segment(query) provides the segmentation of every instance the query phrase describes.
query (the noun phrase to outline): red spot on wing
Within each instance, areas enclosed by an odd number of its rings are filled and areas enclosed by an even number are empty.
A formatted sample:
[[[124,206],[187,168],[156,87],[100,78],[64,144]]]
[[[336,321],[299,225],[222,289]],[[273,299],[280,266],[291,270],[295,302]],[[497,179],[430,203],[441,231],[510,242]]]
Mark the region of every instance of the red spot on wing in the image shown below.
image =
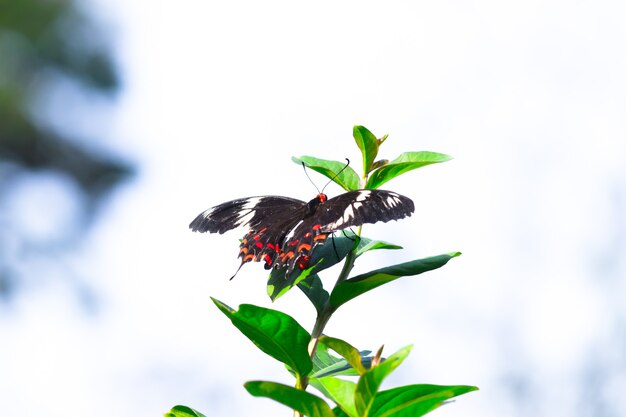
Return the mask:
[[[287,252],[285,252],[282,254],[281,255],[281,261],[284,263],[288,259],[294,258],[295,252],[291,250]]]
[[[311,250],[311,245],[309,244],[303,243],[297,248],[298,252],[301,252],[303,249],[309,251]]]
[[[299,256],[297,260],[297,265],[300,270],[304,270],[305,269],[309,266],[310,258],[309,256],[303,254]]]
[[[317,224],[313,226],[312,229],[313,230],[315,231],[320,229],[321,228],[321,224]]]
[[[255,244],[256,247],[259,248],[263,248],[263,243],[259,241],[258,240]]]

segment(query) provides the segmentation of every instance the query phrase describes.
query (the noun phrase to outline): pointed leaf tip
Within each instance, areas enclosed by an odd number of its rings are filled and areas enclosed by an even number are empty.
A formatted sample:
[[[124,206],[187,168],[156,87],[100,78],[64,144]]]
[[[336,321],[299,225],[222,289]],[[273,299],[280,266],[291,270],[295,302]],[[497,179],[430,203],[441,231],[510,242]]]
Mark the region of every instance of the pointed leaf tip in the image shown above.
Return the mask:
[[[237,311],[234,310],[217,300],[213,299],[218,308],[226,315],[237,328],[261,350],[270,356],[288,366],[300,375],[307,375],[311,370],[313,365],[308,353],[308,345],[312,336],[291,316],[276,310],[268,309],[249,304],[242,304]]]
[[[413,385],[402,386],[383,391],[379,391],[369,410],[368,416],[374,417],[405,416],[418,417],[426,414],[444,404],[451,399],[457,396],[476,390],[478,388],[471,386],[442,386],[426,384],[417,384]]]
[[[373,163],[378,153],[380,142],[365,126],[356,125],[353,129],[353,135],[356,143],[362,154],[363,168],[363,172],[366,173],[371,172]]]
[[[366,189],[375,189],[390,180],[406,172],[432,164],[445,162],[453,159],[449,155],[433,152],[423,151],[417,152],[404,152],[392,161],[373,171],[366,185]]]
[[[336,310],[340,306],[346,302],[362,294],[380,286],[393,281],[401,277],[418,275],[441,267],[454,257],[458,256],[459,252],[455,252],[451,254],[445,254],[416,260],[390,266],[371,271],[351,278],[338,284],[331,293],[329,302],[332,308]]]
[[[409,345],[402,348],[388,357],[385,361],[381,361],[378,365],[371,368],[359,378],[355,395],[355,404],[359,415],[369,415],[368,412],[377,395],[378,390],[384,379],[394,371],[406,358],[410,352],[413,346]]]

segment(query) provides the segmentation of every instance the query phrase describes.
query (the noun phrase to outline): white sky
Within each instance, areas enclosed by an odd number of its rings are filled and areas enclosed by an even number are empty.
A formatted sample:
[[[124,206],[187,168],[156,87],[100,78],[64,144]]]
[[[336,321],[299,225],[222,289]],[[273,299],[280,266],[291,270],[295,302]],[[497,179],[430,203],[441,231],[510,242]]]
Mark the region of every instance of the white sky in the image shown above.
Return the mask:
[[[64,284],[30,293],[12,316],[0,318],[3,340],[0,361],[0,407],[8,415],[63,417],[124,415],[155,416],[182,402],[212,416],[291,415],[283,406],[249,396],[241,386],[248,379],[290,380],[280,365],[258,352],[210,303],[210,295],[232,306],[249,302],[289,312],[310,330],[315,316],[302,295],[295,290],[272,305],[265,295],[265,275],[261,265],[247,265],[231,283],[227,280],[237,267],[238,231],[220,236],[191,234],[186,227],[196,214],[213,205],[238,197],[276,193],[308,201],[316,191],[290,157],[304,155],[359,161],[351,134],[353,124],[364,124],[377,135],[390,134],[379,155],[391,159],[403,151],[431,150],[454,155],[454,161],[417,170],[387,185],[417,202],[415,217],[385,227],[367,226],[364,235],[400,243],[406,250],[390,254],[374,254],[357,266],[360,270],[457,250],[465,253],[440,270],[382,288],[341,309],[326,332],[344,338],[363,350],[385,344],[388,352],[414,343],[413,353],[387,384],[429,383],[478,385],[481,389],[434,413],[440,416],[626,416],[625,264],[626,112],[626,5],[617,1],[502,1],[286,2],[213,2],[188,0],[175,2],[100,2],[115,39],[126,82],[113,123],[101,135],[105,146],[138,162],[139,176],[119,193],[72,264],[92,277],[101,302],[98,314],[88,317]]]

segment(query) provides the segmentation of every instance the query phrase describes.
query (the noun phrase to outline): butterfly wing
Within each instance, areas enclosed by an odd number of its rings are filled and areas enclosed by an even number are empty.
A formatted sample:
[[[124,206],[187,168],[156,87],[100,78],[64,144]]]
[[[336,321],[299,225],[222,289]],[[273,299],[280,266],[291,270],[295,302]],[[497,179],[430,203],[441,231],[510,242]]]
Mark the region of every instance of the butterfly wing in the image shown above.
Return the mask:
[[[315,246],[324,242],[330,232],[323,232],[320,225],[317,220],[316,216],[312,215],[307,217],[296,225],[292,232],[285,242],[275,263],[275,268],[282,268],[288,266],[285,275],[288,276],[297,265],[302,270],[308,268],[311,252]]]
[[[260,229],[266,226],[269,219],[279,219],[284,218],[286,214],[304,212],[306,211],[306,203],[302,201],[286,197],[276,196],[261,196],[238,199],[230,201],[211,208],[198,215],[189,226],[192,231],[216,233],[222,233],[240,226],[248,226],[253,229]],[[283,223],[283,220],[276,223]]]
[[[268,269],[274,264],[274,260],[280,255],[286,235],[301,221],[308,211],[306,203],[296,199],[278,196],[262,196],[239,199],[224,203],[207,210],[196,217],[189,226],[193,231],[216,233],[222,233],[240,226],[249,226],[250,230],[241,240],[239,256],[242,260],[240,267],[246,262],[255,261],[265,261],[265,268]]]
[[[297,266],[301,269],[308,267],[310,255],[316,245],[323,243],[329,234],[335,231],[367,223],[386,222],[410,216],[414,210],[414,203],[408,198],[394,192],[382,190],[357,190],[345,193],[326,201],[317,198],[308,203],[295,199],[277,196],[252,197],[230,201],[207,210],[199,215],[191,222],[190,227],[193,231],[217,233],[222,233],[240,226],[249,226],[250,230],[241,241],[239,256],[242,260],[240,267],[246,262],[255,261],[265,261],[265,269],[287,267],[286,276]]]
[[[319,204],[313,214],[307,217],[297,225],[284,244],[279,256],[276,260],[275,266],[279,268],[287,266],[286,275],[289,275],[296,265],[302,270],[308,266],[310,255],[316,245],[324,243],[330,233],[353,226],[358,226],[366,223],[387,222],[391,220],[397,220],[411,215],[414,211],[414,204],[411,199],[394,192],[382,190],[358,190],[342,194]]]
[[[328,233],[354,226],[358,226],[366,223],[387,222],[391,220],[398,220],[411,215],[414,211],[414,204],[412,200],[395,192],[383,190],[358,190],[345,193],[331,199],[320,205],[315,214],[316,222],[321,227],[321,231]]]

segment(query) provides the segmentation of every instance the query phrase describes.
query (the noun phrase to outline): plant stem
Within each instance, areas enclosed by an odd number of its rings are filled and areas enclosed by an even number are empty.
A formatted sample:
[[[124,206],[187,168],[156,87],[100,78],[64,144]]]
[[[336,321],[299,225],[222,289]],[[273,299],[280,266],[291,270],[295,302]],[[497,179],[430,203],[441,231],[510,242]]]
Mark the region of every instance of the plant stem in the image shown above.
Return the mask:
[[[299,374],[297,377],[295,388],[305,391],[308,384],[308,379],[306,376],[302,376],[302,378]],[[295,410],[294,411],[293,416],[296,417],[303,417],[301,413],[299,411]]]
[[[323,309],[319,312],[311,334],[311,341],[308,348],[309,354],[312,359],[314,357],[318,342],[323,333],[324,328],[330,319],[334,311],[327,302]],[[356,258],[356,245],[347,255],[344,264],[335,284],[335,288],[340,283],[346,280],[354,266]],[[297,381],[296,389],[297,388],[305,390],[308,384],[308,379],[306,378],[302,381]],[[357,240],[361,233],[362,226],[359,226],[356,234]]]
[[[340,283],[346,280],[354,266],[354,263],[356,259],[356,251],[358,243],[347,255],[341,272],[336,282],[334,288]],[[362,228],[361,224],[357,229],[356,236],[356,240],[360,239]]]
[[[319,312],[311,334],[311,341],[309,344],[308,351],[311,358],[313,358],[318,344],[319,339],[322,335],[325,327],[335,310],[331,308],[328,300],[323,309]],[[339,284],[347,279],[352,269],[353,269],[356,258],[357,243],[353,249],[347,254],[341,271],[334,286],[335,287]],[[296,388],[302,390],[306,390],[308,383],[308,377],[305,376],[296,380]],[[360,188],[363,188],[367,180],[367,175],[365,172],[360,182]],[[357,239],[360,239],[362,228],[361,224],[357,229],[356,235]],[[301,413],[294,409],[293,417],[303,417]]]

